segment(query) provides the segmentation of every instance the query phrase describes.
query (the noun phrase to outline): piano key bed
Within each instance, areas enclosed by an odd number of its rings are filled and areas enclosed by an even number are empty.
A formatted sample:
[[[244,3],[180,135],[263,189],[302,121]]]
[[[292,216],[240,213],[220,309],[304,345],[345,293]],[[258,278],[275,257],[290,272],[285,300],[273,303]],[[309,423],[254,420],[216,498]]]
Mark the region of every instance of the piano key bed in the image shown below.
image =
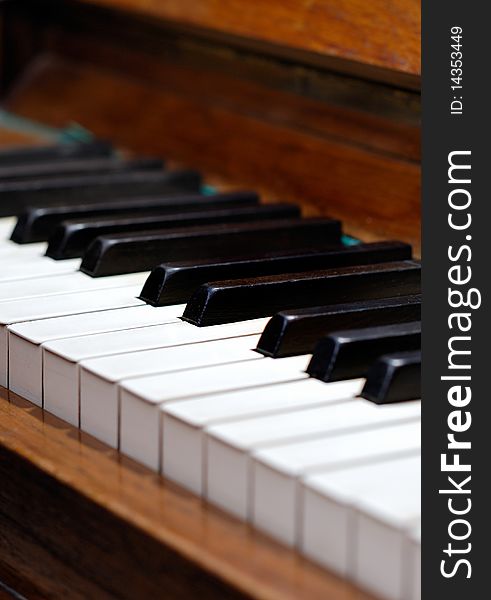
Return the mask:
[[[239,597],[243,594],[275,598],[368,598],[370,594],[390,600],[419,599],[420,507],[420,264],[411,259],[411,247],[399,241],[343,246],[341,224],[334,219],[302,218],[296,205],[262,205],[254,192],[200,195],[201,177],[196,172],[167,170],[159,159],[123,160],[114,158],[109,144],[92,143],[0,153],[0,387],[0,449],[4,497],[10,499],[15,537],[7,543],[19,552],[41,539],[36,567],[49,590],[50,573],[67,564],[80,597],[154,597],[160,586],[186,584],[206,597]],[[72,527],[66,557],[55,556],[68,521]],[[123,592],[117,575],[127,570],[136,574]],[[32,531],[22,530],[23,511],[35,519]],[[337,575],[357,584],[366,594],[337,581]],[[109,560],[111,579],[104,583],[104,566]],[[35,487],[40,493],[34,506],[28,500]],[[188,559],[200,549],[200,559],[191,567]],[[182,572],[182,577],[170,580],[168,570]]]

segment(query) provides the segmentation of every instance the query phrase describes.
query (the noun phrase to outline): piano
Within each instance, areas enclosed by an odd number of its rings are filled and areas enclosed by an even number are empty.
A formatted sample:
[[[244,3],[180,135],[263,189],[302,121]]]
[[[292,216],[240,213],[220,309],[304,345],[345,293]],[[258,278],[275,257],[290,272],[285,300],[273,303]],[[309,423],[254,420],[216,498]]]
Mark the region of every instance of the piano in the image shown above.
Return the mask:
[[[419,175],[419,3],[412,0],[286,2],[90,0],[1,3],[0,12],[0,598],[225,598],[355,600],[417,600],[420,596],[420,405],[421,327]]]

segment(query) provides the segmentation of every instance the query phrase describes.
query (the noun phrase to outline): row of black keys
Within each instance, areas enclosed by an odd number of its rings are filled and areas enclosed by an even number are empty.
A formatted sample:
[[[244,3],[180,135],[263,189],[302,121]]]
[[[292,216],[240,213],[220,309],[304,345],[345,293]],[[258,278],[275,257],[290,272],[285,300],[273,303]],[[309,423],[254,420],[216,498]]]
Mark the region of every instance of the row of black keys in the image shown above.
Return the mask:
[[[12,239],[20,244],[48,240],[47,255],[57,260],[83,256],[81,270],[92,276],[105,276],[153,269],[141,293],[141,298],[154,306],[188,302],[182,318],[201,327],[276,314],[266,327],[257,349],[272,358],[314,352],[308,373],[326,382],[366,375],[375,358],[396,351],[375,363],[363,394],[375,401],[392,401],[419,396],[420,332],[420,265],[411,260],[411,246],[398,241],[348,246],[341,245],[341,223],[332,219],[301,219],[298,207],[290,204],[260,205],[258,195],[249,191],[202,196],[200,174],[193,171],[166,171],[160,159],[122,160],[114,157],[111,146],[103,141],[0,153],[0,197],[1,215],[19,215]],[[339,329],[343,333],[332,333],[315,345],[320,337]]]

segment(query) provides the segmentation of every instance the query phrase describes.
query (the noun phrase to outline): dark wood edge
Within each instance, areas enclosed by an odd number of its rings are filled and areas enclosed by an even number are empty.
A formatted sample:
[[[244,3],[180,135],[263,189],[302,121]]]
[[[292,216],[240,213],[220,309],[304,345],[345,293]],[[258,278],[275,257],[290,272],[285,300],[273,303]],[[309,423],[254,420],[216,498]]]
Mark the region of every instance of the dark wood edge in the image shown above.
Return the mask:
[[[108,69],[98,69],[84,63],[47,57],[45,61],[38,63],[10,94],[7,106],[20,115],[57,127],[76,121],[95,133],[135,152],[152,153],[172,158],[202,171],[207,176],[219,177],[242,187],[257,189],[264,197],[299,202],[308,214],[326,214],[344,220],[346,232],[362,239],[402,239],[419,246],[419,167],[416,163],[359,145],[330,134],[329,130],[336,119],[326,114],[327,131],[322,127],[312,131],[316,120],[305,127],[298,122],[310,118],[304,106],[292,105],[287,120],[278,121],[269,115],[276,105],[286,107],[276,95],[268,113],[261,112],[260,97],[272,98],[257,87],[248,90],[252,97],[251,104],[238,106],[244,99],[212,97],[205,103],[193,94],[183,93]],[[137,110],[142,98],[154,111]],[[219,80],[225,94],[227,78]],[[113,102],[114,97],[121,98],[116,107]],[[176,79],[183,74],[177,69]]]
[[[73,3],[52,4],[49,0],[45,3],[13,3],[8,16],[14,26],[9,41],[11,91],[5,100],[7,107],[21,115],[59,128],[74,120],[99,135],[138,152],[149,152],[169,156],[219,178],[260,190],[265,198],[299,201],[307,214],[329,214],[345,221],[346,231],[364,240],[404,238],[419,249],[419,95],[415,92],[322,69],[208,39],[202,34],[188,35],[166,23],[134,18],[85,5],[75,12]],[[153,113],[140,110],[142,101],[153,107]]]
[[[33,57],[49,49],[62,55],[71,50],[69,42],[70,36],[84,36],[89,39],[100,38],[119,46],[123,55],[130,48],[146,51],[150,56],[170,57],[182,65],[201,65],[226,73],[235,73],[240,64],[241,77],[272,88],[299,94],[305,97],[382,116],[388,118],[414,124],[419,122],[420,110],[419,79],[411,78],[395,84],[373,76],[369,65],[350,67],[347,60],[338,65],[337,59],[320,59],[316,55],[268,45],[185,26],[169,21],[161,21],[77,1],[48,0],[41,5],[37,2],[28,1],[21,4],[7,2],[3,9],[6,35],[4,40],[7,84],[13,81],[13,72],[18,74]],[[13,35],[9,33],[8,22],[14,25]]]

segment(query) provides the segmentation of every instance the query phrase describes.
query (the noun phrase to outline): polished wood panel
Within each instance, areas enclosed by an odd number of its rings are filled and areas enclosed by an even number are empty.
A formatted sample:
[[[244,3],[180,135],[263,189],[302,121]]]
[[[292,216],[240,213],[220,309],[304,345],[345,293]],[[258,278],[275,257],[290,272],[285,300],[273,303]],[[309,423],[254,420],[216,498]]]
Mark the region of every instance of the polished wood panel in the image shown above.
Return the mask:
[[[36,583],[37,597],[42,598],[169,598],[256,598],[284,600],[366,600],[370,597],[233,519],[203,503],[198,499],[24,400],[1,389],[0,401],[0,575]]]
[[[411,160],[420,160],[420,97],[418,93],[365,80],[291,61],[283,60],[232,46],[218,44],[199,36],[184,35],[162,24],[157,27],[132,23],[120,16],[111,15],[112,27],[101,36],[99,30],[105,15],[82,12],[62,14],[56,27],[36,16],[36,26],[44,30],[42,50],[97,68],[118,72],[137,80],[142,80],[185,97],[193,97],[200,103],[222,105],[245,114],[261,115],[271,121],[346,140],[361,146]]]
[[[153,153],[172,157],[213,177],[261,191],[270,199],[290,200],[302,204],[307,214],[326,214],[343,220],[347,232],[366,241],[400,238],[413,244],[418,254],[420,234],[420,172],[418,163],[354,143],[291,121],[274,119],[260,111],[260,104],[256,101],[255,110],[245,111],[227,100],[203,102],[201,96],[184,94],[169,88],[112,71],[46,57],[35,64],[7,99],[7,106],[22,115],[56,126],[62,126],[74,120],[95,132],[98,136],[111,139],[117,144],[141,153]]]
[[[48,0],[43,4],[27,1],[23,3],[6,3],[4,13],[6,23],[5,54],[15,59],[6,61],[4,84],[11,89],[5,104],[15,112],[59,127],[75,120],[96,133],[138,152],[163,154],[204,171],[209,178],[222,184],[258,188],[269,200],[286,199],[303,204],[307,214],[333,215],[344,220],[349,232],[365,240],[401,238],[419,247],[420,174],[419,169],[419,94],[406,88],[355,77],[309,62],[296,62],[273,53],[259,53],[254,47],[213,39],[204,28],[191,33],[175,27],[171,21],[141,20],[86,4]]]
[[[420,73],[420,0],[302,0],[270,0],[266,2],[258,0],[229,0],[225,2],[218,0],[165,0],[84,0],[95,5],[130,11],[134,13],[173,21],[183,25],[202,28],[227,36],[232,35],[261,43],[266,43],[313,54],[318,59],[344,70],[415,83]]]
[[[41,144],[41,142],[37,136],[31,135],[28,133],[5,129],[0,127],[0,147],[9,147],[37,144],[37,143]]]

